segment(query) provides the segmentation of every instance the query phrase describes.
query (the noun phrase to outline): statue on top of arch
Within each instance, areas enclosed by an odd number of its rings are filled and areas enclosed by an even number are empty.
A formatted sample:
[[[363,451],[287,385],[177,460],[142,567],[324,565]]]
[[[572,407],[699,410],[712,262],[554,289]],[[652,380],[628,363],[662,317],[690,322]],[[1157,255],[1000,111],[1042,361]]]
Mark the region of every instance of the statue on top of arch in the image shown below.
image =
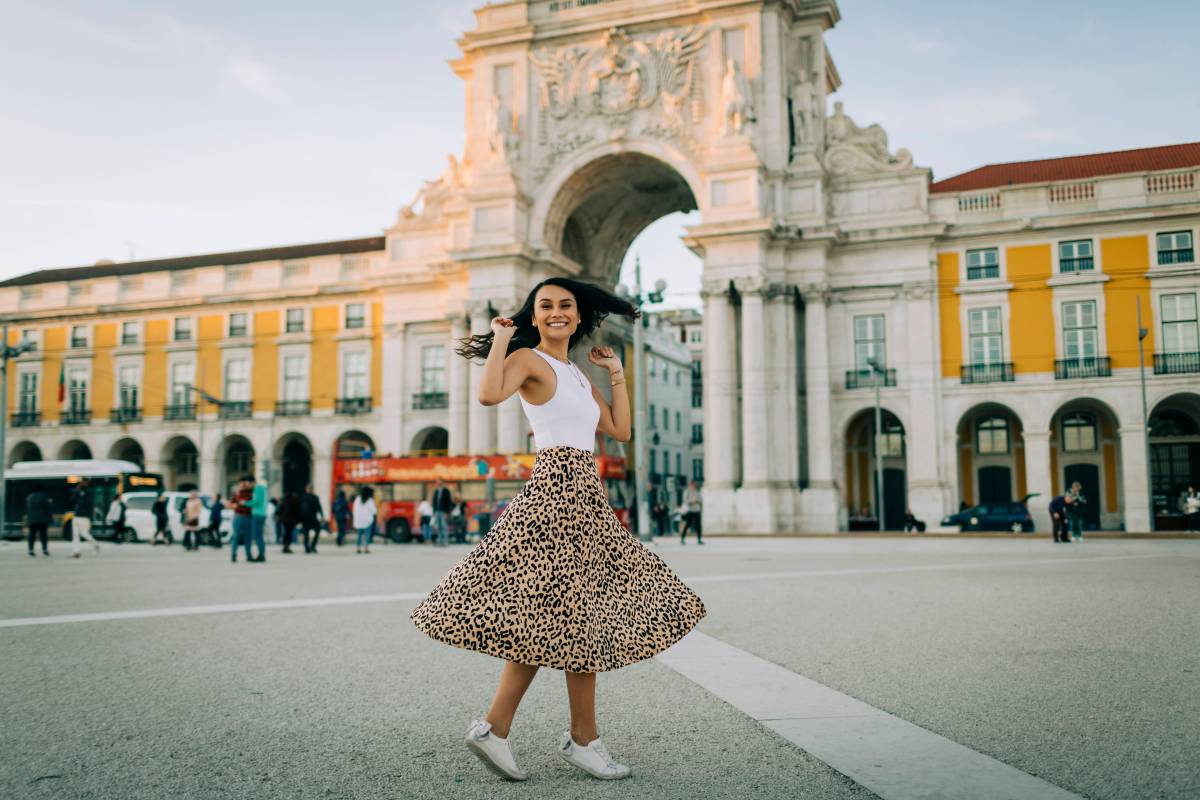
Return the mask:
[[[825,156],[826,167],[834,174],[846,174],[905,169],[911,167],[913,162],[911,153],[905,148],[898,149],[894,155],[889,152],[887,134],[878,123],[861,128],[844,112],[842,101],[834,103],[834,114],[827,118],[825,124],[826,151]]]

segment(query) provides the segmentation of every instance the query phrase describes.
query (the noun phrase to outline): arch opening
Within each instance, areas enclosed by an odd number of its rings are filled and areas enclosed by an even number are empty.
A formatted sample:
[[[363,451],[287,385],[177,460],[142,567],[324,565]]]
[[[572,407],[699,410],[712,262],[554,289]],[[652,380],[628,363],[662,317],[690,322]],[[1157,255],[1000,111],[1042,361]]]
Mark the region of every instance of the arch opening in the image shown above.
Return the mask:
[[[116,440],[110,448],[108,458],[129,461],[137,464],[141,469],[145,469],[145,456],[143,446],[133,438],[127,437]]]
[[[421,430],[413,437],[411,450],[416,454],[423,455],[445,455],[448,451],[448,431],[444,428],[437,426],[432,426]]]
[[[1051,420],[1049,449],[1051,482],[1050,495],[1055,496],[1068,490],[1076,481],[1081,484],[1084,503],[1085,527],[1090,530],[1120,529],[1122,522],[1119,420],[1108,404],[1089,398],[1082,398],[1065,403],[1056,411]]]
[[[961,417],[957,427],[957,457],[959,477],[960,509],[979,504],[1019,501],[1027,494],[1024,450],[1023,427],[1019,417],[1006,405],[986,403],[971,408]]]
[[[196,446],[187,436],[174,436],[164,444],[160,461],[163,467],[164,484],[178,491],[185,491],[199,487],[199,454]]]
[[[881,509],[885,530],[900,530],[904,527],[907,505],[905,428],[898,417],[888,409],[881,409],[881,425],[883,436],[876,437],[874,409],[866,409],[855,414],[847,424],[845,436],[845,501],[849,511],[849,530],[876,530],[879,526],[879,513]],[[878,444],[883,468],[883,491],[880,497],[876,453]]]
[[[1200,490],[1200,395],[1185,392],[1169,396],[1156,403],[1150,415],[1149,426],[1150,471],[1152,491],[1152,506],[1155,530],[1184,530],[1187,526],[1183,497],[1190,486]]]
[[[69,440],[60,447],[58,457],[61,460],[77,460],[90,459],[93,457],[91,449],[86,443],[80,440]]]
[[[278,466],[279,491],[283,494],[303,492],[312,482],[313,448],[307,437],[299,433],[288,433],[278,439],[273,449],[273,460]],[[271,490],[276,487],[273,474],[269,482]]]

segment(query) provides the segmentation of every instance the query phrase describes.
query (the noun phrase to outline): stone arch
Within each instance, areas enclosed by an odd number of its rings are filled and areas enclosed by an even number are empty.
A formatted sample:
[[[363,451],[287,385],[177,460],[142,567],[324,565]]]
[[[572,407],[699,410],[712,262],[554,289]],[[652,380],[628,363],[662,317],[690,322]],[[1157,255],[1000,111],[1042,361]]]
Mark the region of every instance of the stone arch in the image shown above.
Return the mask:
[[[10,449],[6,463],[9,467],[16,463],[24,461],[40,461],[44,459],[40,448],[36,443],[26,440],[17,443]]]
[[[255,448],[246,436],[239,434],[229,434],[217,446],[219,470],[218,490],[225,496],[231,495],[243,474],[253,475],[255,471]]]
[[[843,431],[845,458],[845,502],[848,509],[851,529],[877,529],[880,503],[875,455],[876,441],[874,407],[861,409],[853,414],[845,424]],[[882,429],[887,440],[883,455],[883,485],[882,508],[885,528],[892,530],[902,529],[907,506],[906,459],[906,428],[898,416],[884,407],[881,411]]]
[[[145,469],[145,454],[144,449],[138,441],[131,437],[122,437],[113,442],[108,451],[108,458],[129,461],[135,463],[141,468]]]
[[[1177,391],[1157,400],[1151,409],[1149,425],[1150,472],[1152,491],[1152,506],[1155,530],[1184,529],[1180,498],[1190,484],[1200,490],[1200,393]]]
[[[313,470],[314,448],[308,437],[301,433],[293,431],[284,434],[277,438],[272,449],[272,458],[275,468],[269,482],[269,488],[273,490],[277,489],[281,495],[291,492],[302,492],[313,480]],[[274,477],[278,475],[278,487]]]
[[[417,433],[412,440],[411,450],[422,454],[435,455],[444,455],[448,448],[448,433],[446,429],[440,426],[428,426]]]
[[[1118,529],[1122,523],[1120,444],[1120,421],[1116,413],[1106,402],[1092,396],[1081,396],[1065,402],[1055,410],[1050,420],[1049,456],[1050,494],[1055,497],[1077,480],[1083,485],[1087,521],[1093,529]]]
[[[991,402],[973,405],[960,417],[956,429],[956,444],[959,496],[960,501],[969,505],[990,501],[1021,500],[1027,492],[1023,435],[1024,427],[1020,416],[1007,405]]]
[[[65,442],[59,447],[58,458],[61,460],[74,460],[89,459],[93,457],[91,447],[82,440],[73,439]]]
[[[161,450],[160,461],[163,467],[165,485],[175,490],[182,491],[200,487],[199,462],[199,455],[197,447],[188,436],[173,436],[165,442]]]
[[[335,458],[361,458],[364,452],[374,453],[376,449],[375,444],[371,436],[360,430],[348,430],[339,434],[335,440],[332,448]]]

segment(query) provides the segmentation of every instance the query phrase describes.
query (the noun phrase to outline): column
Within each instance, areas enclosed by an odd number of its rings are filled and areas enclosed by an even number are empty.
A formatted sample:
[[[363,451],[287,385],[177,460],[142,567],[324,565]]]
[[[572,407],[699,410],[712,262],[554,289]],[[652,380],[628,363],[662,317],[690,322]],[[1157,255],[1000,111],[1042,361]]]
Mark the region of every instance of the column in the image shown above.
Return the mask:
[[[771,332],[768,377],[768,402],[770,406],[770,434],[771,457],[770,478],[772,483],[794,490],[798,481],[797,451],[800,445],[796,431],[797,409],[795,358],[795,318],[791,291],[777,286],[767,305],[767,329]]]
[[[1039,497],[1030,499],[1029,511],[1034,521],[1035,531],[1047,533],[1051,532],[1051,521],[1048,506],[1052,493],[1052,486],[1050,470],[1049,431],[1024,431],[1022,436],[1025,452],[1026,484],[1030,493],[1036,492],[1041,493]]]
[[[736,340],[733,310],[721,281],[705,282],[702,296],[704,303],[703,334],[704,338],[703,393],[705,491],[718,490],[732,490],[734,477],[735,439],[734,399],[736,390],[734,349]]]
[[[451,341],[448,345],[447,365],[448,371],[448,450],[450,455],[461,455],[466,453],[468,448],[468,409],[473,398],[469,397],[468,379],[469,365],[467,361],[453,352],[459,340],[466,337],[468,333],[465,315],[460,313],[450,316],[451,330]]]
[[[804,524],[807,530],[834,531],[838,528],[839,498],[833,478],[833,439],[831,405],[831,385],[828,320],[828,307],[831,297],[828,287],[812,286],[805,293],[805,383],[806,387],[808,468],[809,482],[804,494]]]
[[[741,296],[741,329],[740,333],[742,389],[742,490],[766,489],[770,471],[768,399],[767,390],[767,361],[764,319],[764,296],[766,288],[761,281],[738,281],[738,289]]]
[[[409,449],[404,428],[405,414],[405,374],[408,367],[406,356],[406,324],[401,322],[384,325],[381,351],[382,367],[381,407],[378,411],[381,423],[377,429],[381,438],[375,443],[379,451],[395,454],[403,453]]]
[[[504,454],[524,452],[525,448],[525,431],[528,424],[518,396],[515,392],[514,395],[504,401],[496,408],[497,418],[497,452]]]
[[[468,437],[468,447],[470,455],[487,455],[495,452],[495,407],[484,406],[478,402],[478,389],[482,376],[483,364],[472,362],[469,366],[470,375]],[[470,307],[471,334],[476,335],[485,334],[490,331],[490,318],[485,304],[477,303]]]
[[[1124,528],[1128,532],[1149,532],[1151,528],[1149,488],[1149,475],[1143,426],[1125,426],[1119,430],[1122,486],[1122,508]]]
[[[903,351],[898,348],[889,349],[894,355],[907,351],[907,358],[894,360],[894,365],[898,367],[897,382],[899,386],[909,386],[909,403],[912,411],[906,436],[908,506],[916,517],[930,526],[937,525],[946,512],[942,482],[940,476],[941,425],[937,398],[939,374],[931,290],[922,284],[906,287],[903,298],[903,316],[897,320],[902,324],[889,326],[889,331],[904,330],[907,336]]]

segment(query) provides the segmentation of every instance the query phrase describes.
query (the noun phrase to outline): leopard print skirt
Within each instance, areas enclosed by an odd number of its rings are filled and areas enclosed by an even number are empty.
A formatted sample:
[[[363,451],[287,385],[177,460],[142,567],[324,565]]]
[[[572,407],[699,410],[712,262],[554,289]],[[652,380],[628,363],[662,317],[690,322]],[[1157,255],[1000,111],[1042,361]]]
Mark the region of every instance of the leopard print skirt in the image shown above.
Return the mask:
[[[520,663],[578,672],[602,672],[653,657],[680,639],[707,614],[702,602],[659,557],[644,546],[613,514],[591,452],[557,445],[537,452],[531,477],[489,533],[443,579],[410,615],[417,628],[439,642]]]

